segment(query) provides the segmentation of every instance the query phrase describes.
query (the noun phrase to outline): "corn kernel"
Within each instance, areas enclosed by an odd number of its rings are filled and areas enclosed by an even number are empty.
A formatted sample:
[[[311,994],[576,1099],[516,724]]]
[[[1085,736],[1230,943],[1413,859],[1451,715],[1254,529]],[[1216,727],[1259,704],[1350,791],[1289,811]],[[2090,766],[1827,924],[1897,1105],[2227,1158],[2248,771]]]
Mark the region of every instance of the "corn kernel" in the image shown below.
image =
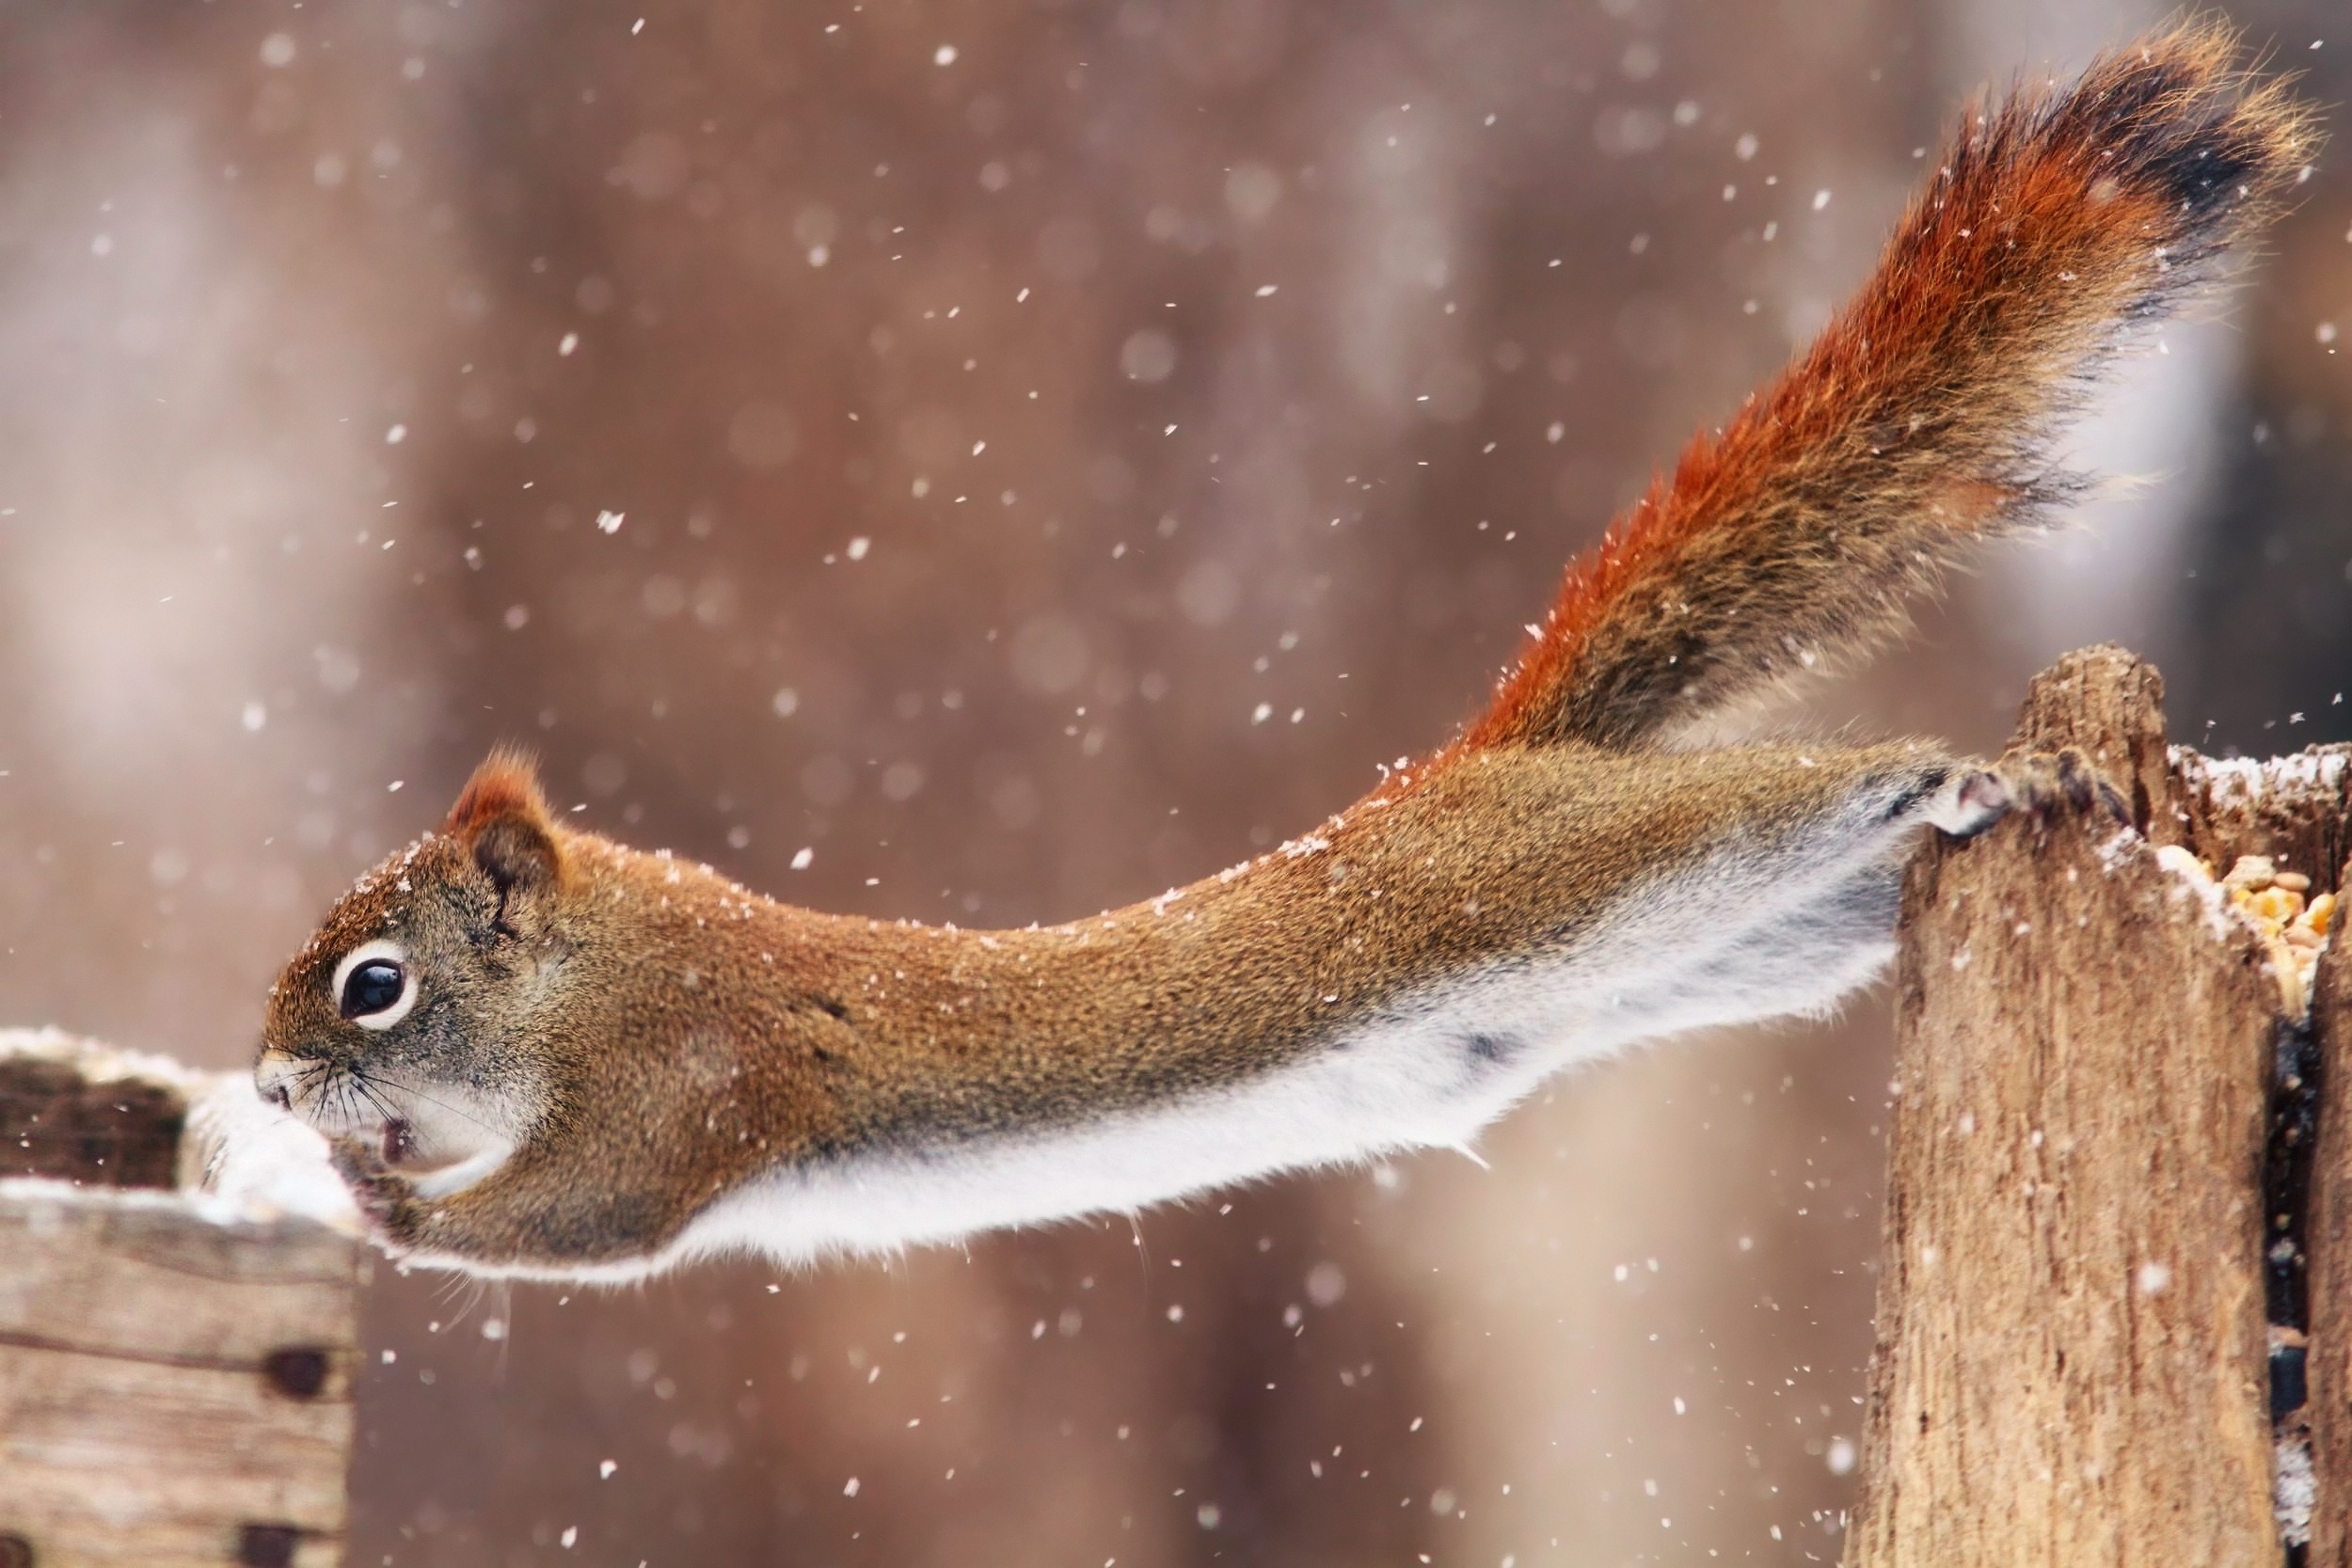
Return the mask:
[[[2247,900],[2247,907],[2259,917],[2282,927],[2296,919],[2302,910],[2303,902],[2301,895],[2273,886],[2252,894]]]
[[[2222,880],[2225,886],[2253,892],[2269,886],[2275,878],[2275,863],[2269,856],[2241,855]]]

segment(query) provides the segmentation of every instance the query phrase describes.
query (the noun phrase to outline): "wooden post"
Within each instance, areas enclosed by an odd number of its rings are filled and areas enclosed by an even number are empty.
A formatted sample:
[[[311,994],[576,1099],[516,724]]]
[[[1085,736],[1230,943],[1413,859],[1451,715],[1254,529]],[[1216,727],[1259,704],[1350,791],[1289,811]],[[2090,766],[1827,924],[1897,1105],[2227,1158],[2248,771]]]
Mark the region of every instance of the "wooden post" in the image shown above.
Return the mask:
[[[2144,838],[2096,814],[2012,818],[1974,842],[1930,847],[1905,886],[1899,979],[1899,1065],[1864,1475],[1845,1559],[1857,1568],[1895,1565],[2280,1564],[2310,1516],[2340,1562],[2348,1487],[2345,1422],[2320,1422],[2325,1465],[2316,1497],[2298,1486],[2306,1327],[2330,1387],[2343,1390],[2344,1302],[2322,1287],[2318,1323],[2304,1317],[2304,1212],[2312,1157],[2312,1029],[2280,976],[2281,951],[2230,908],[2220,890],[2158,848],[2180,845],[2224,873],[2241,854],[2268,854],[2324,889],[2337,882],[2346,823],[2344,751],[2257,763],[2216,763],[2166,746],[2155,672],[2116,649],[2073,655],[2033,684],[2014,744],[2031,750],[2080,747],[2131,797]],[[2315,1153],[2351,1172],[2352,1110],[2333,1071],[2332,1117]],[[2319,1262],[2352,1275],[2352,1249],[2331,1241]],[[2334,1224],[2352,1209],[2335,1187]]]
[[[106,1053],[50,1037],[0,1038],[0,1568],[175,1568],[234,1563],[258,1568],[326,1568],[342,1561],[362,1254],[355,1238],[312,1219],[236,1212],[218,1199],[174,1188],[189,1094],[201,1081],[158,1063],[143,1077]]]
[[[2311,1298],[2308,1407],[2316,1497],[2309,1568],[2352,1568],[2352,952],[2332,943],[2320,965],[2312,1018],[2312,1040],[2319,1080],[2309,1233]]]

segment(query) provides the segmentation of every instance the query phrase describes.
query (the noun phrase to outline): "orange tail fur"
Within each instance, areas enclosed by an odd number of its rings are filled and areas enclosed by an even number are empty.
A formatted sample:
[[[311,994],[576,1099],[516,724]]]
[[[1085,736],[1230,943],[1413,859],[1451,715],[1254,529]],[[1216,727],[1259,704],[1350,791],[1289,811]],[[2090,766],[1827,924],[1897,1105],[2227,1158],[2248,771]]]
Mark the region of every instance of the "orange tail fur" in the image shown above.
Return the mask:
[[[1716,436],[1701,436],[1594,548],[1572,563],[1539,641],[1459,742],[1465,748],[1576,742],[1631,748],[1828,657],[1858,651],[1900,627],[1908,596],[1929,591],[1965,544],[2027,527],[2081,488],[2084,478],[2053,468],[2049,450],[2065,418],[2134,325],[2163,316],[2213,275],[2216,259],[2269,217],[2317,143],[2312,121],[2278,79],[2260,80],[2238,65],[2239,40],[2225,23],[2192,23],[2102,57],[2070,88],[2014,91],[1996,111],[1967,114],[1945,150],[1940,170],[1900,220],[1870,281],[1798,361]]]

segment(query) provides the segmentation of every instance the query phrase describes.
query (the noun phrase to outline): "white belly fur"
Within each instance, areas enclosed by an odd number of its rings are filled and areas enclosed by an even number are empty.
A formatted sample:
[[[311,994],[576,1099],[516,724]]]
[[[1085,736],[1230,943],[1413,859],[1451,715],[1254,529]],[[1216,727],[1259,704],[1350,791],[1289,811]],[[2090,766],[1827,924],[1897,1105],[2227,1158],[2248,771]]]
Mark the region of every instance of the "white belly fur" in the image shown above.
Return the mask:
[[[629,1277],[698,1257],[749,1253],[794,1265],[832,1255],[886,1252],[991,1229],[1118,1212],[1286,1170],[1352,1163],[1415,1147],[1459,1147],[1552,1073],[1665,1035],[1770,1017],[1825,1013],[1889,959],[1900,859],[1918,819],[1888,823],[1865,808],[1814,824],[1769,855],[1725,850],[1693,874],[1649,886],[1596,940],[1449,978],[1377,1014],[1312,1056],[1232,1085],[1058,1131],[953,1142],[775,1171],[712,1203],[658,1259],[615,1271]]]

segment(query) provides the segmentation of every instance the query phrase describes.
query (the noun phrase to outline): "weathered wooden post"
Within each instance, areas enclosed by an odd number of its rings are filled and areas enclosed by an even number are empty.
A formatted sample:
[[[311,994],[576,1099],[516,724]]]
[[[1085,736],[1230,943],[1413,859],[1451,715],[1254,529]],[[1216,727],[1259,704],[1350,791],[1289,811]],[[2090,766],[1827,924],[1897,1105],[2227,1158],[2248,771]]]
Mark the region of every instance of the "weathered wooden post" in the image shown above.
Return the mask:
[[[2312,1006],[2312,1045],[2319,1081],[2311,1176],[2308,1247],[2310,1258],[2309,1418],[2316,1498],[2308,1560],[2309,1568],[2352,1568],[2352,952],[2330,951],[2320,966]]]
[[[1864,1475],[1845,1560],[1851,1565],[2280,1564],[2309,1538],[2317,1561],[2343,1562],[2352,1477],[2344,1285],[2352,1282],[2352,1102],[2347,1104],[2342,955],[2314,952],[2311,918],[2264,928],[2244,905],[2280,913],[2334,889],[2347,845],[2347,749],[2323,749],[2264,763],[2211,761],[2165,743],[2156,673],[2119,649],[2073,655],[2034,682],[2014,744],[2083,749],[2132,797],[2138,834],[2097,814],[2010,820],[1977,841],[1926,850],[1906,883],[1899,980],[1899,1069]],[[2280,876],[2269,895],[2232,896],[2266,880],[2257,863],[2218,886],[2243,856],[2267,856]],[[2306,1354],[2319,1397],[2305,1405]],[[2309,1225],[2316,1159],[2319,1224]]]
[[[362,1247],[351,1231],[252,1196],[204,1191],[189,1118],[207,1094],[238,1091],[155,1058],[130,1058],[56,1035],[0,1034],[0,1568],[178,1568],[182,1565],[324,1568],[342,1561]]]

